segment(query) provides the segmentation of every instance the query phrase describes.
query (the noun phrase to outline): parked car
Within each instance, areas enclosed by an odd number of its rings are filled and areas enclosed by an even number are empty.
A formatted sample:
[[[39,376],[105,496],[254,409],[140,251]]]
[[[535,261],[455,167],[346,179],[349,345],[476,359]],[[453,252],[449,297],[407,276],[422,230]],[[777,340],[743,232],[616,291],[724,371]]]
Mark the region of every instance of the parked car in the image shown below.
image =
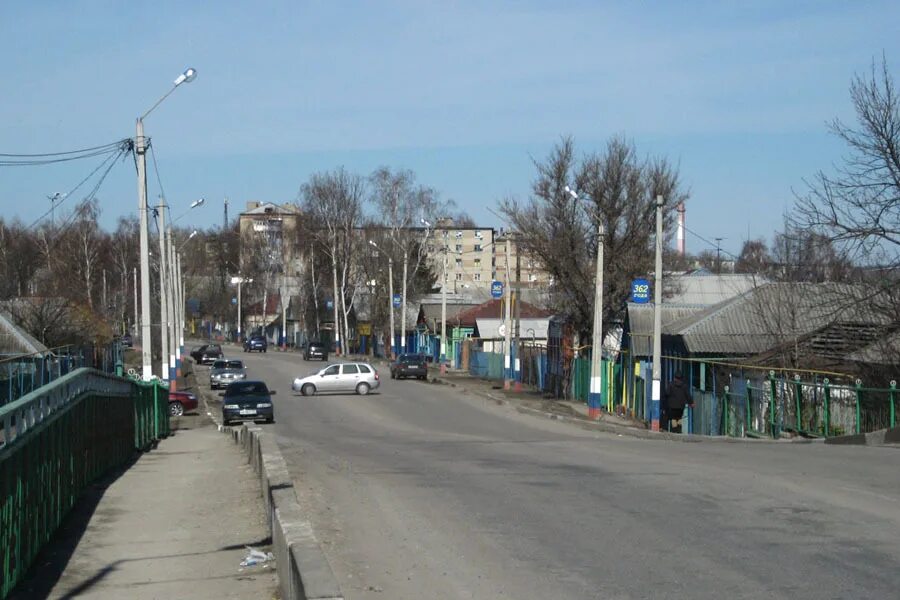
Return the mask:
[[[328,352],[327,345],[321,342],[315,341],[310,341],[306,346],[304,353],[304,360],[310,360],[314,358],[319,359],[326,362],[328,358]]]
[[[197,409],[199,404],[197,396],[192,393],[183,391],[170,391],[168,398],[169,416],[181,416],[185,413]]]
[[[396,379],[400,379],[408,377],[415,377],[421,380],[427,379],[427,364],[425,355],[421,354],[401,354],[390,364],[390,370],[391,378]]]
[[[210,388],[213,389],[223,388],[233,382],[246,379],[246,372],[244,364],[242,360],[226,359],[219,359],[214,362],[210,371]]]
[[[274,421],[274,409],[271,397],[276,394],[276,390],[269,390],[266,384],[262,381],[245,381],[233,382],[222,392],[218,393],[223,398],[222,415],[224,424],[228,426],[231,422],[252,421],[263,421],[270,423]]]
[[[220,359],[224,356],[220,344],[206,344],[195,348],[190,353],[190,355],[197,364],[212,364],[216,359]]]
[[[265,353],[267,350],[267,339],[261,335],[252,335],[243,341],[243,351],[248,352],[257,351]]]
[[[374,367],[365,363],[344,363],[330,365],[306,377],[297,377],[292,384],[292,389],[306,396],[313,395],[320,392],[355,392],[361,395],[368,394],[370,390],[378,388],[380,383],[378,372]]]

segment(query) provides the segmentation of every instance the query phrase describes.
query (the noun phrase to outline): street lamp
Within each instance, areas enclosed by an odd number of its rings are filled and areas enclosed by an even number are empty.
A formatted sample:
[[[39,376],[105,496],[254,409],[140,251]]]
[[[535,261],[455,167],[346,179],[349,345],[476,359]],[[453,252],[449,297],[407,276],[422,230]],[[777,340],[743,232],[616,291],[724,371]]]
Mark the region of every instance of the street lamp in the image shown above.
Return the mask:
[[[388,266],[389,292],[388,296],[389,320],[389,326],[390,330],[388,346],[388,358],[393,360],[394,356],[393,352],[394,344],[394,335],[395,331],[393,303],[393,291],[392,268],[392,257],[388,256]],[[383,255],[385,254],[373,240],[369,240],[368,242],[379,254]]]
[[[146,167],[146,141],[144,135],[143,120],[181,84],[192,81],[196,76],[196,70],[189,68],[176,78],[173,87],[136,120],[136,131],[134,151],[136,156],[139,204],[140,233],[141,300],[141,337],[142,359],[142,379],[146,381],[152,379],[151,322],[150,289],[149,244]]]
[[[598,224],[598,241],[595,282],[595,294],[591,360],[590,383],[588,403],[589,411],[589,417],[596,419],[600,417],[600,408],[602,404],[602,313],[603,291],[603,255],[605,231],[602,215],[595,214]],[[580,199],[578,193],[566,185],[564,191],[576,200]]]
[[[441,250],[444,256],[443,261],[441,289],[441,326],[440,349],[440,355],[439,359],[441,372],[442,374],[446,372],[446,298],[447,278],[448,248],[445,241],[444,246]],[[429,229],[433,228],[432,224],[422,217],[421,223]]]
[[[241,283],[252,283],[254,279],[236,276],[231,278],[231,283],[237,285],[238,294],[237,297],[237,342],[241,343],[241,327],[242,323],[241,318]]]

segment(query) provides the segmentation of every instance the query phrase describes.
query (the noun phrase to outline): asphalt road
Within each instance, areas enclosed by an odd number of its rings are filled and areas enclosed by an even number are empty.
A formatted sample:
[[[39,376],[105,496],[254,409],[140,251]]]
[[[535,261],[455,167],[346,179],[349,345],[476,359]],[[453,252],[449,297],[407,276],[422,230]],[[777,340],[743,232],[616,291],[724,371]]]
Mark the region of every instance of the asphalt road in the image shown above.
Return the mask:
[[[244,355],[252,377],[266,380],[277,392],[275,431],[317,535],[348,598],[440,599],[657,598],[896,598],[900,589],[900,454],[896,449],[808,444],[666,442],[584,431],[571,425],[529,416],[446,386],[390,379],[384,372],[379,394],[302,397],[290,393],[291,379],[320,367],[293,354]]]

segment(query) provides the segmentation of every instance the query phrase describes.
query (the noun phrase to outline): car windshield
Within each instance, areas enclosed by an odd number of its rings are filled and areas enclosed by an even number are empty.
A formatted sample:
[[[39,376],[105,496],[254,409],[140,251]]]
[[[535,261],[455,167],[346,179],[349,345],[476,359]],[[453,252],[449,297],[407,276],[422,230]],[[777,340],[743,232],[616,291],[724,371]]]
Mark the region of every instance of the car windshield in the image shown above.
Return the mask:
[[[212,364],[212,369],[216,370],[217,369],[222,369],[226,368],[227,362],[228,361],[221,360],[217,360]]]
[[[243,369],[243,364],[241,360],[232,360],[228,361],[217,361],[217,363],[220,362],[224,363],[223,368],[232,369]]]
[[[264,383],[258,382],[243,382],[239,383],[233,383],[229,385],[226,391],[226,396],[261,396],[268,395],[269,391]]]
[[[404,363],[411,362],[422,362],[423,358],[419,355],[415,354],[404,354],[399,357],[399,361]]]

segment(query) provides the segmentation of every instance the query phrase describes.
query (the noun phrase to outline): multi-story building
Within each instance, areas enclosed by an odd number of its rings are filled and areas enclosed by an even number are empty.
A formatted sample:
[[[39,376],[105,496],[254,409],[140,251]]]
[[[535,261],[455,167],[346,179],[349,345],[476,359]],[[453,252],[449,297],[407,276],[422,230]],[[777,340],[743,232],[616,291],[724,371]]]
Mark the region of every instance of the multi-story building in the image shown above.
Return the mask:
[[[249,201],[245,212],[239,215],[239,228],[241,239],[241,268],[251,262],[259,263],[261,261],[272,266],[273,272],[294,278],[300,274],[302,267],[297,231],[302,214],[298,207],[291,205],[279,205]]]
[[[427,240],[427,252],[432,270],[438,275],[437,287],[441,287],[440,275],[443,269],[444,251],[447,255],[447,290],[460,291],[467,288],[490,288],[492,280],[507,281],[506,268],[507,262],[505,237],[503,231],[482,227],[458,227],[442,219],[436,225],[432,235]],[[510,267],[510,281],[516,281],[517,266],[522,287],[547,287],[551,279],[538,261],[521,251],[515,241],[515,236],[511,236],[509,263]]]

